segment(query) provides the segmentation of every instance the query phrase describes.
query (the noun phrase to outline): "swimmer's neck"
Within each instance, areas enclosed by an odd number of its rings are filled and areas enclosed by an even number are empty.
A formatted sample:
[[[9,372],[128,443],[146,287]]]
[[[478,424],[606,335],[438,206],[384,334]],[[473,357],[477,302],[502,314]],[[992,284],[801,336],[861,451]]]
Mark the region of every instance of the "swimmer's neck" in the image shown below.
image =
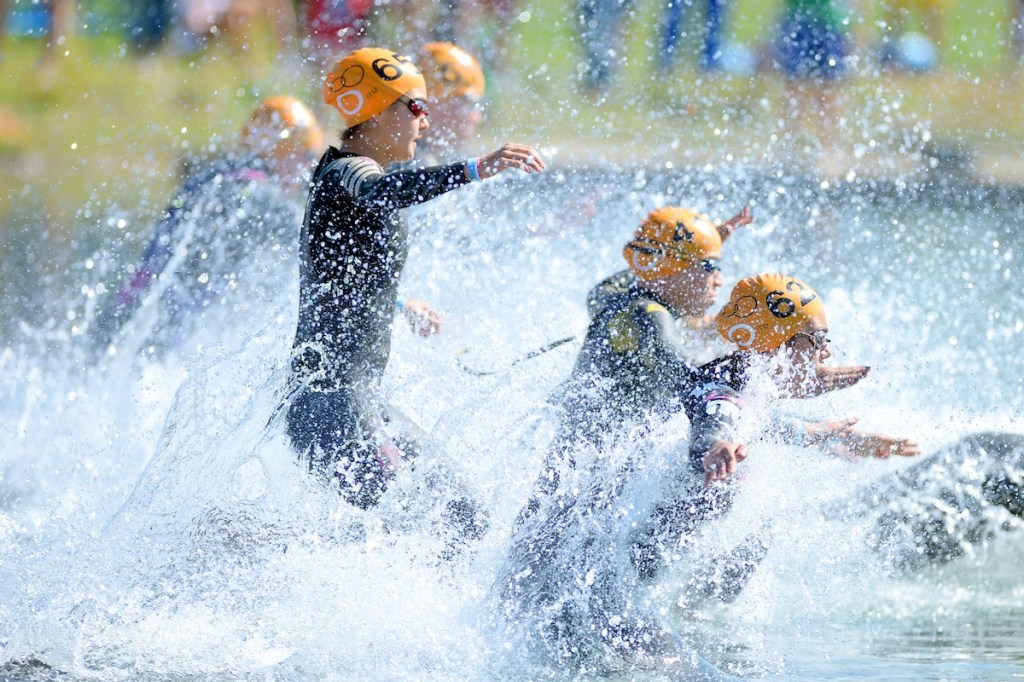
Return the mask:
[[[371,158],[383,167],[387,167],[390,163],[385,153],[376,146],[363,139],[354,139],[342,141],[339,146],[340,151],[352,154]]]
[[[395,162],[406,160],[398,156],[392,148],[393,146],[388,138],[378,139],[377,135],[371,134],[384,129],[377,125],[370,129],[370,134],[360,134],[348,139],[342,139],[339,145],[340,151],[360,156],[369,157],[385,168]]]

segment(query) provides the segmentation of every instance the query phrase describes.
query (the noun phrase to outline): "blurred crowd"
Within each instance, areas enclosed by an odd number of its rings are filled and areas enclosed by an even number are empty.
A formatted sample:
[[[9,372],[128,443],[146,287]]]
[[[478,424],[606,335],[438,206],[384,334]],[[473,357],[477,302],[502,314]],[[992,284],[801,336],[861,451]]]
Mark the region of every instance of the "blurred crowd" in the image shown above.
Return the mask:
[[[767,45],[746,45],[731,38],[730,22],[743,4],[726,0],[658,0],[649,4],[635,0],[572,0],[567,4],[578,36],[580,81],[589,89],[605,88],[633,38],[625,33],[636,29],[638,15],[655,17],[649,43],[659,68],[666,71],[686,59],[708,72],[724,71],[745,76],[775,65],[791,76],[838,77],[854,51],[883,65],[916,73],[940,67],[943,44],[950,40],[946,18],[959,8],[953,0],[779,0],[779,27]],[[401,44],[418,44],[427,39],[453,42],[475,50],[488,70],[499,69],[507,52],[510,30],[517,21],[529,21],[533,4],[519,0],[155,0],[134,0],[120,4],[105,0],[0,0],[0,31],[44,36],[48,54],[60,46],[76,25],[76,15],[103,16],[121,26],[135,52],[147,55],[168,44],[183,52],[196,51],[211,41],[224,41],[245,52],[255,39],[268,36],[278,50],[322,57],[385,41]],[[1003,13],[987,13],[1005,34],[1006,55],[1013,64],[1020,64],[1024,51],[1024,0],[1007,0]]]

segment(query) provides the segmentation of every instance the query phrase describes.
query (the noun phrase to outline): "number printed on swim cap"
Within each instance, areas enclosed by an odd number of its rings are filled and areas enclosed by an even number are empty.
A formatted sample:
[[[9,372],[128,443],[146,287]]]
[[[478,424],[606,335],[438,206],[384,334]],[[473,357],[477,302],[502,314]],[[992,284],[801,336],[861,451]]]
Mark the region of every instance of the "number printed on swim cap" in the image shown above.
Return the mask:
[[[760,352],[773,352],[783,345],[810,320],[815,320],[820,325],[825,325],[824,308],[814,290],[801,281],[786,275],[771,273],[764,273],[740,281],[734,287],[729,301],[715,317],[715,325],[722,336],[742,349]]]
[[[337,96],[336,106],[343,114],[351,116],[357,114],[362,108],[365,102],[364,96],[358,90],[349,90]],[[345,99],[354,100],[354,106],[347,105]]]
[[[729,341],[734,343],[743,348],[750,347],[756,338],[756,331],[750,324],[736,324],[729,328],[727,337]]]
[[[787,297],[783,291],[770,291],[766,297],[766,304],[769,311],[778,318],[784,319],[793,315],[797,308],[797,303]]]

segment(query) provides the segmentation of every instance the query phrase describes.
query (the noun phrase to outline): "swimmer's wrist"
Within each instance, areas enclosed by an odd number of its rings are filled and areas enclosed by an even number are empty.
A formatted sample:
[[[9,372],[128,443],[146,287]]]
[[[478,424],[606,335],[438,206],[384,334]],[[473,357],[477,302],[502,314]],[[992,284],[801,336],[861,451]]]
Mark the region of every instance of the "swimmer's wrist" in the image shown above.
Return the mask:
[[[470,181],[478,181],[482,179],[479,173],[479,163],[480,161],[479,156],[466,161],[466,174]]]
[[[405,308],[405,302],[401,299],[397,299],[395,305],[396,313],[400,313],[404,312]]]
[[[802,446],[809,444],[810,440],[806,425],[801,419],[793,419],[791,423],[791,436],[795,445]]]

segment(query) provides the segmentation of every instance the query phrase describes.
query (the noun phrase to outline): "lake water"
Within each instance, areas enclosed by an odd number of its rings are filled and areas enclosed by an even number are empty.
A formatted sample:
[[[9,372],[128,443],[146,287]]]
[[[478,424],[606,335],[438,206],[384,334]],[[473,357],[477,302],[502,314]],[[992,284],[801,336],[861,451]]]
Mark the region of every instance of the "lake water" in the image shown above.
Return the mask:
[[[10,679],[532,679],[535,670],[485,625],[490,591],[516,515],[537,473],[551,428],[543,400],[571,370],[578,340],[517,364],[528,351],[586,330],[585,294],[599,280],[625,266],[619,251],[641,219],[656,205],[680,203],[724,220],[750,202],[757,222],[727,243],[724,293],[741,277],[768,269],[800,276],[825,300],[837,362],[871,365],[870,377],[852,389],[810,401],[802,409],[810,416],[859,416],[863,427],[916,438],[928,452],[976,430],[1024,431],[1019,419],[1024,407],[1022,197],[1017,192],[951,184],[822,183],[784,172],[758,172],[737,166],[711,170],[555,169],[540,177],[503,178],[464,189],[408,213],[416,237],[402,284],[403,295],[428,301],[444,313],[443,334],[423,340],[398,323],[385,388],[396,407],[429,432],[448,466],[469,480],[491,515],[491,530],[470,555],[451,563],[437,562],[438,540],[417,513],[357,512],[316,485],[291,453],[279,418],[297,302],[296,264],[289,251],[254,256],[237,290],[206,312],[184,344],[163,353],[147,353],[151,308],[125,328],[118,354],[92,357],[81,333],[126,263],[135,259],[113,219],[82,218],[92,242],[37,286],[24,286],[25,263],[3,273],[9,306],[28,322],[9,319],[0,364],[0,673]],[[1004,680],[1024,677],[1022,534],[1014,523],[948,564],[904,575],[863,546],[866,526],[828,514],[829,505],[909,464],[895,461],[845,462],[791,449],[766,447],[750,456],[747,491],[722,528],[724,537],[770,522],[773,543],[747,588],[731,604],[687,604],[685,561],[654,589],[666,619],[708,660],[744,678],[810,680]],[[621,679],[661,679],[656,670]],[[548,669],[543,676],[567,680],[568,673]],[[478,377],[463,368],[500,372]]]

